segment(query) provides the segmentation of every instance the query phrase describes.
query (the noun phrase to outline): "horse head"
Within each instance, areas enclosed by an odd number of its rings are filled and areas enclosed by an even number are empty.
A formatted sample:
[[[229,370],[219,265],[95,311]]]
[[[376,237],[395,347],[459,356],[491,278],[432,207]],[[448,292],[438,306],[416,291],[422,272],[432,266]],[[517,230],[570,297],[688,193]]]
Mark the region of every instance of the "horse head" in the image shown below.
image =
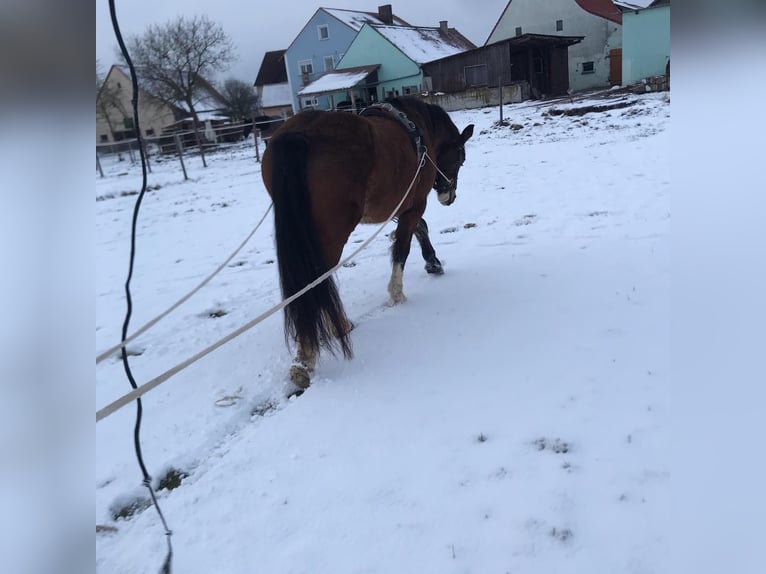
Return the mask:
[[[437,192],[437,198],[442,205],[450,205],[456,200],[456,194],[458,173],[465,160],[465,143],[473,135],[474,125],[470,124],[459,135],[455,127],[454,134],[439,146],[436,162],[437,173],[433,187]]]

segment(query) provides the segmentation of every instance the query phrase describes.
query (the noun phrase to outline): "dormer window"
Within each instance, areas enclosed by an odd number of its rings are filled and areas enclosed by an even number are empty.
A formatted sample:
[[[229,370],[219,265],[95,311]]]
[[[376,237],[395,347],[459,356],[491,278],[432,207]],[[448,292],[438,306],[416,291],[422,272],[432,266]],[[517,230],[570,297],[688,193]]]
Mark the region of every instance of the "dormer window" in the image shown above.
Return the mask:
[[[328,40],[330,36],[329,35],[329,26],[327,25],[320,25],[317,27],[319,40]]]

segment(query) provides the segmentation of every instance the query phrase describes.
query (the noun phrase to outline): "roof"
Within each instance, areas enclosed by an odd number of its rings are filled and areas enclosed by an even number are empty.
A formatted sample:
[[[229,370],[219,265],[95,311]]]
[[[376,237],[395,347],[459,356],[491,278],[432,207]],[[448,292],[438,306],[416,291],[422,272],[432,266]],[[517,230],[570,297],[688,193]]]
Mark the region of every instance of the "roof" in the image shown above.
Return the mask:
[[[386,25],[386,22],[381,19],[379,14],[374,12],[366,12],[341,9],[320,8],[354,30],[358,32],[362,27],[366,23],[373,25]],[[400,26],[409,26],[409,23],[397,16],[393,14],[393,25]]]
[[[455,29],[449,28],[444,32],[439,27],[387,26],[376,26],[372,27],[415,63],[422,64],[476,48],[474,44]]]
[[[563,46],[570,46],[581,42],[585,36],[568,36],[556,35],[534,34],[528,33],[522,35],[502,40],[480,47],[443,58],[429,63],[433,63],[438,62],[462,55],[480,51],[490,46],[501,44],[506,44],[511,47],[540,47]]]
[[[265,53],[255,81],[254,85],[259,86],[264,86],[270,84],[278,84],[287,82],[287,74],[285,66],[284,57],[286,50],[270,51]]]
[[[347,90],[353,87],[365,79],[379,68],[379,64],[357,67],[332,71],[324,74],[298,91],[298,95],[316,95]]]
[[[261,101],[260,103],[262,107],[292,106],[292,95],[288,82],[279,84],[267,84],[262,87]]]
[[[606,19],[618,24],[622,24],[622,13],[614,4],[611,0],[574,0],[583,10],[592,14]]]

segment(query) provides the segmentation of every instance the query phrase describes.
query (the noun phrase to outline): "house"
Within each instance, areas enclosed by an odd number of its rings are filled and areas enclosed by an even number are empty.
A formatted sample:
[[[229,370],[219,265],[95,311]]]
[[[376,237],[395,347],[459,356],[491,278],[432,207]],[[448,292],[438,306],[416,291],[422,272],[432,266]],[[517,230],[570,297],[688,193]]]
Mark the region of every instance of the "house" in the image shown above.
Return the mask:
[[[622,12],[609,0],[510,0],[491,32],[485,45],[529,33],[534,34],[583,36],[583,41],[571,47],[568,52],[569,84],[571,89],[576,91],[621,84],[620,78],[622,67],[620,57],[622,46]]]
[[[302,98],[331,95],[331,103],[338,104],[337,97],[346,98],[355,107],[384,99],[391,96],[417,94],[430,89],[424,79],[423,66],[429,62],[477,47],[454,28],[450,28],[447,21],[442,21],[438,27],[394,26],[365,23],[350,45],[334,72],[329,72],[304,87],[299,93]]]
[[[534,97],[564,95],[569,89],[568,48],[582,41],[584,37],[534,34],[523,34],[518,36],[427,63],[423,66],[426,82],[435,94],[430,96],[432,101],[449,110],[500,104],[501,97],[498,87],[502,85],[502,101],[515,103]]]
[[[294,112],[306,107],[330,108],[329,100],[326,96],[304,97],[299,100],[298,93],[302,88],[322,74],[335,68],[364,24],[373,24],[395,26],[410,25],[405,21],[394,15],[390,4],[378,6],[378,12],[355,11],[342,9],[319,8],[309,20],[287,49],[284,56],[286,72],[292,99],[292,107]]]
[[[260,107],[258,116],[278,116],[285,117],[292,114],[292,98],[285,65],[285,50],[266,51],[254,84]]]
[[[622,11],[623,27],[622,80],[623,85],[630,85],[650,77],[669,75],[670,51],[670,0],[615,0],[615,5]]]
[[[133,118],[132,99],[133,92],[129,70],[120,66],[112,65],[97,95],[96,106],[96,144],[106,144],[136,137]],[[167,127],[183,117],[184,113],[181,108],[164,103],[140,89],[139,96],[139,122],[144,136],[151,137],[159,134]]]
[[[132,82],[127,68],[113,65],[106,77],[97,96],[96,130],[97,144],[107,144],[135,138],[132,102]],[[185,103],[168,104],[139,87],[139,122],[144,137],[150,138],[169,133],[187,131],[192,124],[191,113]],[[205,124],[206,129],[209,133],[214,124],[219,125],[225,123],[226,119],[222,111],[225,106],[223,98],[211,84],[202,78],[198,78],[199,88],[195,93],[194,105],[199,120]]]

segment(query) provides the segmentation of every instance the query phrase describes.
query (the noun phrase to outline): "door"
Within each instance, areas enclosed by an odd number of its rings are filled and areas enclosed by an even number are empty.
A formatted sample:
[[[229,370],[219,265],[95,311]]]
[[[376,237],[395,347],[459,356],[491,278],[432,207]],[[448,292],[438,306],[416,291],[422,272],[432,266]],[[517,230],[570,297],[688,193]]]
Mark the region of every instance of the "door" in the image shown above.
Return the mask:
[[[610,85],[614,86],[617,85],[622,85],[622,49],[612,49],[610,52]]]

